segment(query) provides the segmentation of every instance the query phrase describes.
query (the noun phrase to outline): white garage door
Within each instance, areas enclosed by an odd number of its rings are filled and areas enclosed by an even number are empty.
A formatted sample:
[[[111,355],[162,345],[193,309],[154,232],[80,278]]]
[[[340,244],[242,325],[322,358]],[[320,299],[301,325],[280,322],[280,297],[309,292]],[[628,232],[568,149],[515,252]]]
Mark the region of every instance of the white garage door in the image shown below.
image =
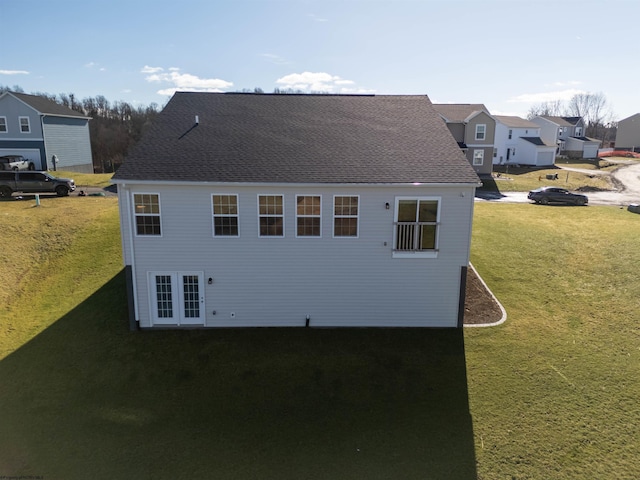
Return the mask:
[[[0,149],[0,156],[9,155],[20,155],[34,163],[36,170],[42,170],[42,167],[40,154],[40,150],[36,149]]]
[[[537,161],[537,165],[539,166],[548,165],[553,165],[555,160],[554,156],[554,152],[540,152],[538,155]]]
[[[583,157],[586,158],[596,158],[598,153],[598,146],[596,145],[585,145],[583,152]]]

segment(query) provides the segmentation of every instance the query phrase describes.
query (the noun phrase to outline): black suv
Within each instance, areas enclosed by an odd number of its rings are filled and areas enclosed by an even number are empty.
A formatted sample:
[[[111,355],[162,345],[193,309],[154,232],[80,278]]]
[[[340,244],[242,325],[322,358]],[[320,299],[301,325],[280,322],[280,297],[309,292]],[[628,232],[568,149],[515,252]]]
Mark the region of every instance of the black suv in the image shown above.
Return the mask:
[[[61,178],[54,177],[46,172],[30,171],[0,171],[0,197],[8,198],[15,192],[30,193],[37,193],[50,192],[55,193],[59,196],[66,196],[77,188],[73,179]]]

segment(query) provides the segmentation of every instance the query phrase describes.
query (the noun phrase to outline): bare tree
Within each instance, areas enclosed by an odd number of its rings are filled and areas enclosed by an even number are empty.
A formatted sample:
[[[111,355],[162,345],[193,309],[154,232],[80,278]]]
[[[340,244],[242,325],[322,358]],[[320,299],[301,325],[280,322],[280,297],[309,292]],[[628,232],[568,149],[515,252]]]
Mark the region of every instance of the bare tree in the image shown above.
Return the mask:
[[[527,119],[531,120],[537,116],[562,116],[564,112],[565,108],[561,100],[553,100],[555,101],[540,102],[542,103],[535,104],[530,108],[527,115]]]
[[[568,103],[566,111],[567,116],[571,116],[582,117],[585,122],[586,130],[585,132],[586,136],[600,139],[604,141],[606,138],[601,138],[603,133],[607,130],[607,125],[611,123],[613,119],[613,115],[609,107],[606,97],[603,93],[580,93],[573,96]]]

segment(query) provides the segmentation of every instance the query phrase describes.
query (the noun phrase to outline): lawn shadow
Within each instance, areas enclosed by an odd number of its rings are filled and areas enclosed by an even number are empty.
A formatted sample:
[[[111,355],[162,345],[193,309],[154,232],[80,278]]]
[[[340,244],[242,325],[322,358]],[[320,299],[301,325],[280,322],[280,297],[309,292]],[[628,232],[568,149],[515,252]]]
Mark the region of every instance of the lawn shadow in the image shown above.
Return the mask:
[[[124,279],[122,271],[76,308],[0,362],[0,473],[4,475],[41,475],[47,478],[124,478],[397,479],[473,479],[477,477],[472,422],[469,410],[463,329],[234,329],[128,332]]]

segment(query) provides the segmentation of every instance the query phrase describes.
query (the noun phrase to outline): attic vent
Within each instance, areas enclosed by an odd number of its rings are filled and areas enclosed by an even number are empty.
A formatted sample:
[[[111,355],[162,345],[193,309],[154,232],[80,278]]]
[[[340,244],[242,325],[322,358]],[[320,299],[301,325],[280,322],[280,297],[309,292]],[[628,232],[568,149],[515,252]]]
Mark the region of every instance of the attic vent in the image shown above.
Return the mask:
[[[195,124],[198,125],[199,123],[199,117],[197,114],[195,117]]]

